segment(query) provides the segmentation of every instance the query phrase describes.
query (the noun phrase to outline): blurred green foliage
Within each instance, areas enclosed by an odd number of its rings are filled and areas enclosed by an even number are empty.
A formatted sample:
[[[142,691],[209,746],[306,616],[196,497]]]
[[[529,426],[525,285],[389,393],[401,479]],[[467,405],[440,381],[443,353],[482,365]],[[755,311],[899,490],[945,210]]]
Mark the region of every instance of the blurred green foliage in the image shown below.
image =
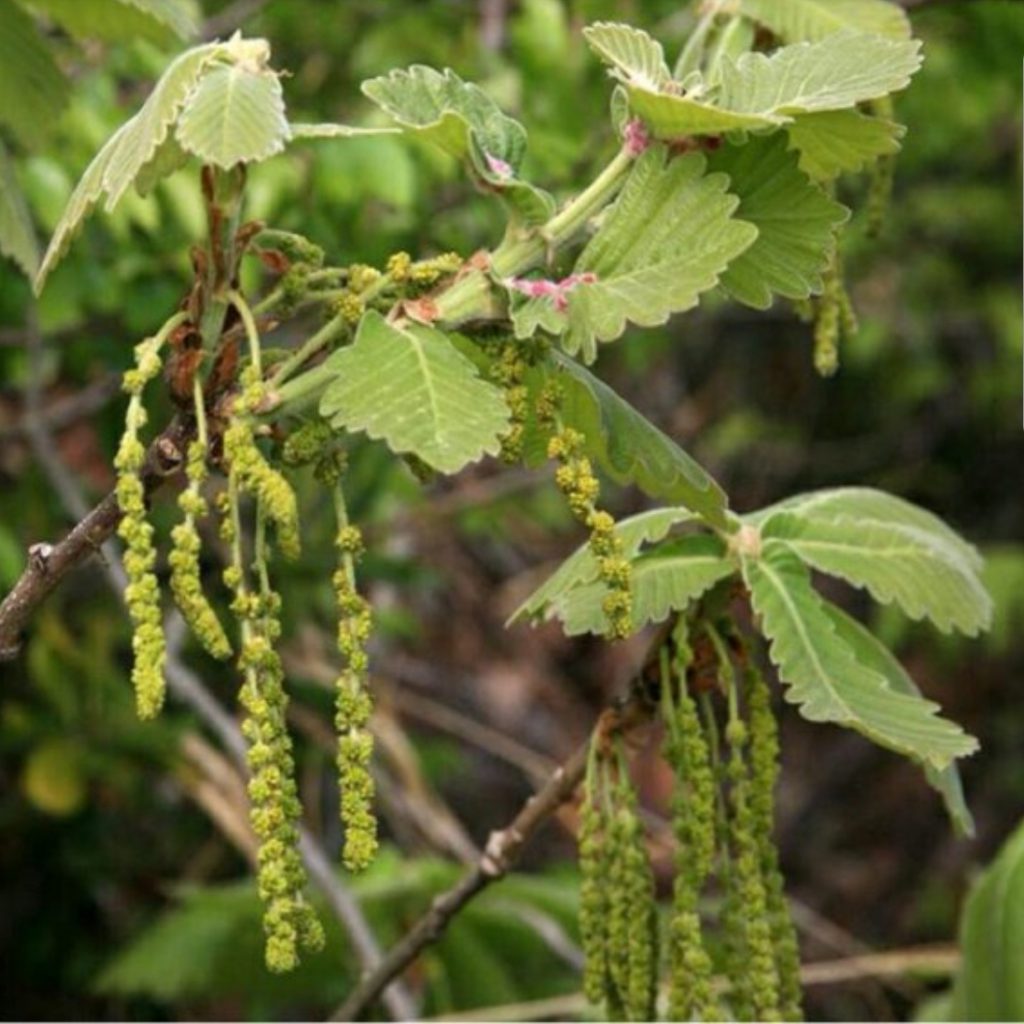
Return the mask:
[[[810,330],[782,307],[758,316],[723,303],[658,330],[636,331],[602,357],[602,373],[714,471],[741,510],[811,487],[851,482],[887,487],[942,514],[985,548],[998,620],[984,647],[941,639],[889,614],[879,628],[931,680],[944,680],[944,703],[983,739],[984,752],[967,768],[967,795],[981,801],[979,856],[991,851],[1019,816],[1024,766],[1019,749],[1024,575],[1020,367],[1022,359],[1018,227],[1021,221],[1019,64],[1024,50],[1024,8],[1007,0],[959,0],[914,15],[928,60],[896,111],[909,127],[888,222],[880,242],[855,229],[846,259],[863,328],[835,379],[823,383],[810,368]],[[151,725],[135,721],[126,674],[129,628],[95,565],[76,573],[36,616],[23,660],[3,667],[0,695],[0,952],[14,989],[5,986],[5,1014],[27,1017],[204,1015],[274,1018],[322,1012],[343,995],[351,966],[334,931],[327,952],[287,978],[269,978],[260,967],[258,909],[243,859],[226,847],[178,784],[181,736],[195,725],[178,707]],[[361,79],[413,62],[447,66],[482,84],[531,131],[526,175],[564,199],[612,147],[606,75],[586,51],[578,29],[598,17],[633,21],[660,37],[671,58],[692,21],[679,0],[524,0],[504,5],[489,45],[481,45],[485,3],[400,0],[272,0],[245,22],[245,32],[270,39],[294,117],[368,124],[374,115],[357,90]],[[394,250],[471,252],[497,238],[499,216],[442,158],[399,139],[383,137],[300,146],[252,172],[249,215],[308,234],[338,261],[379,262]],[[113,215],[92,218],[34,311],[49,343],[41,387],[55,401],[112,378],[129,363],[132,343],[163,320],[188,285],[190,245],[203,229],[194,170],[167,179],[149,199],[130,194]],[[478,901],[419,969],[432,1013],[573,991],[577,977],[508,907],[538,908],[572,934],[575,884],[556,862],[550,873],[508,880]],[[17,175],[42,239],[52,229],[78,176],[102,141],[134,110],[174,49],[148,39],[71,47],[56,28],[51,37],[75,87],[45,146],[15,152]],[[23,345],[33,312],[28,285],[10,262],[0,264],[0,591],[17,579],[29,544],[58,535],[69,523],[17,426],[29,367]],[[385,543],[397,512],[422,492],[412,477],[367,444],[354,453],[351,510],[375,538],[365,572],[400,595],[381,615],[387,639],[424,649],[445,636],[423,610],[444,611],[445,578],[437,566]],[[468,546],[504,565],[535,564],[579,540],[549,488],[471,508],[455,518]],[[454,876],[452,866],[391,851],[358,886],[369,914],[387,942]],[[92,499],[106,491],[122,408],[113,388],[110,399],[58,430],[58,448]],[[330,519],[312,514],[302,562],[281,572],[287,634],[331,622],[331,593],[320,568],[331,541]],[[904,936],[953,935],[953,900],[932,912],[924,889],[907,903]],[[440,782],[457,776],[459,749],[432,738],[422,742],[422,765]],[[202,677],[225,699],[235,688],[232,671],[203,662]],[[299,698],[325,710],[326,695],[303,682]],[[323,770],[323,757],[303,747],[303,770]],[[622,511],[637,508],[637,494],[617,494]],[[207,2],[207,18],[235,5]]]

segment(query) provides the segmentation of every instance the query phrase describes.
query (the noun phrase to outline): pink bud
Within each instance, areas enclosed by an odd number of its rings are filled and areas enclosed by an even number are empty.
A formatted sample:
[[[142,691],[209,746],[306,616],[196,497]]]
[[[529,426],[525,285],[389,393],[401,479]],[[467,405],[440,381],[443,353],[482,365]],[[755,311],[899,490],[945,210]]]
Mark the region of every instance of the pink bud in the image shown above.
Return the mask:
[[[643,122],[637,119],[632,119],[626,125],[624,131],[624,142],[627,152],[632,156],[639,156],[647,149],[651,141],[649,133]]]

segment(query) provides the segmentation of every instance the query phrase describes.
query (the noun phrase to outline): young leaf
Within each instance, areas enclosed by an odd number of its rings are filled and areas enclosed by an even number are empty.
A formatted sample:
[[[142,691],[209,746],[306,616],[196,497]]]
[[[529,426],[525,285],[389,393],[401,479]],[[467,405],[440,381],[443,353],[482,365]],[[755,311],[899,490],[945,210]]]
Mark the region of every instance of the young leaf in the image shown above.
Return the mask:
[[[637,559],[633,564],[631,583],[633,627],[637,630],[648,624],[661,622],[673,611],[681,611],[721,580],[735,573],[736,565],[725,557],[725,546],[719,538],[706,534],[695,534],[661,544],[658,549]],[[552,602],[550,613],[562,620],[565,633],[570,636],[586,633],[605,635],[608,625],[602,602],[608,591],[604,583],[597,581],[574,587]]]
[[[687,92],[680,83],[669,83],[655,90],[617,67],[635,114],[644,120],[656,138],[669,140],[691,135],[719,135],[730,131],[766,129],[786,125],[803,113],[849,109],[861,102],[904,89],[921,62],[918,41],[895,41],[876,36],[845,32],[814,42],[783,47],[770,56],[754,52],[742,54],[736,62],[723,58],[715,86],[700,82]]]
[[[320,412],[335,428],[366,432],[371,439],[383,439],[395,453],[411,452],[439,471],[453,473],[485,453],[496,454],[500,447],[499,437],[508,429],[509,414],[500,391],[480,378],[473,364],[461,354],[441,331],[419,325],[393,326],[374,310],[364,315],[353,344],[334,353],[328,363],[338,372],[321,399]]]
[[[545,221],[554,211],[554,200],[545,192],[518,178],[517,173],[526,150],[526,131],[518,122],[504,114],[493,100],[476,85],[465,82],[449,69],[442,73],[425,66],[417,65],[362,83],[363,92],[393,117],[406,132],[426,140],[459,160],[466,162],[485,189],[496,193],[522,222],[533,224]]]
[[[280,81],[276,73],[260,63],[251,64],[247,61],[212,68],[202,77],[183,109],[177,127],[177,137],[182,147],[207,162],[227,170],[240,163],[263,160],[283,150],[289,135]]]
[[[726,526],[727,500],[723,491],[704,469],[674,442],[605,384],[569,357],[557,352],[551,357],[562,372],[564,394],[561,405],[563,422],[582,433],[586,439],[587,451],[614,480],[620,483],[633,483],[650,496],[672,504],[682,504],[704,518],[711,526]]]
[[[171,63],[138,113],[125,124],[115,140],[111,139],[101,152],[113,145],[114,149],[103,172],[102,187],[106,194],[105,211],[110,212],[133,183],[143,167],[151,161],[167,137],[194,88],[215,58],[225,52],[225,45],[210,43],[189,50]],[[60,224],[55,233],[55,238],[62,232]]]
[[[753,244],[732,262],[721,276],[721,284],[738,300],[757,309],[769,308],[774,293],[801,300],[821,291],[821,274],[829,261],[836,227],[847,219],[849,211],[828,196],[799,170],[797,155],[788,150],[786,137],[780,132],[770,136],[752,137],[744,146],[725,146],[708,157],[708,169],[729,174],[729,191],[741,199],[736,216],[757,226],[758,234]]]
[[[787,42],[816,41],[844,30],[850,30],[901,40],[910,38],[911,30],[908,17],[900,5],[889,0],[786,0],[782,3],[777,0],[741,0],[740,6],[743,13],[766,27]]]
[[[35,272],[39,257],[38,246],[30,215],[14,173],[14,166],[5,147],[0,141],[0,252],[14,261],[30,279]]]
[[[979,552],[934,514],[901,498],[876,489],[861,487],[842,487],[808,492],[794,496],[744,517],[754,525],[767,524],[774,515],[781,512],[792,512],[805,519],[820,521],[870,520],[895,525],[909,526],[928,534],[932,541],[948,546],[951,550],[951,557],[957,557],[976,573],[983,565]]]
[[[28,13],[10,0],[5,0],[0,6],[0,123],[10,128],[19,142],[30,148],[40,145],[67,101],[68,83],[53,59],[47,46]]]
[[[602,60],[613,68],[613,72],[623,81],[634,83],[656,92],[671,79],[661,44],[644,31],[625,24],[604,22],[598,22],[585,28],[583,34],[589,46]]]
[[[33,8],[43,12],[72,36],[113,41],[131,40],[139,37],[148,38],[158,42],[166,42],[170,35],[182,40],[193,38],[199,31],[195,5],[185,0],[27,0]]]
[[[786,126],[791,146],[799,152],[799,168],[814,180],[826,182],[834,179],[841,173],[858,171],[882,157],[898,152],[906,128],[892,121],[863,114],[855,109],[838,111],[826,111],[801,115]]]
[[[425,139],[461,161],[469,155],[471,136],[475,136],[482,150],[492,158],[504,162],[514,171],[519,166],[526,149],[526,132],[518,122],[504,114],[493,100],[476,85],[465,82],[449,69],[442,73],[423,65],[415,65],[406,70],[397,70],[361,84],[364,94],[393,117],[396,122],[409,133]]]
[[[817,111],[844,109],[904,89],[921,64],[920,43],[915,40],[897,41],[851,32],[843,32],[812,43],[801,43],[784,47],[770,56],[758,53],[746,53],[734,64],[728,64],[723,71],[718,104],[727,109],[744,113],[788,116]]]
[[[729,263],[755,242],[757,228],[733,217],[739,201],[727,192],[728,180],[724,175],[705,174],[706,160],[696,152],[669,161],[666,148],[653,145],[637,159],[617,201],[577,262],[575,272],[581,283],[568,293],[568,331],[564,344],[569,353],[581,352],[588,363],[596,357],[596,344],[619,338],[628,321],[645,327],[663,324],[670,315],[694,307],[702,293],[714,286]]]
[[[942,771],[957,757],[974,753],[978,744],[957,726],[937,716],[938,707],[929,701],[890,689],[881,674],[860,664],[851,648],[837,634],[823,601],[812,588],[809,572],[792,551],[779,541],[766,541],[759,558],[742,558],[742,570],[761,629],[770,642],[770,656],[787,688],[786,699],[800,707],[801,714],[812,722],[832,722],[857,730],[873,741]]]
[[[884,677],[889,688],[896,692],[921,697],[920,690],[894,655],[860,623],[833,604],[826,604],[825,609],[840,639],[849,645],[859,663]],[[953,763],[940,771],[929,765],[923,766],[928,783],[941,795],[952,824],[959,835],[974,836],[974,823],[966,803],[957,766]]]
[[[896,602],[915,621],[928,616],[943,633],[955,629],[974,636],[988,625],[992,610],[991,600],[974,571],[945,543],[933,540],[929,534],[912,526],[849,518],[830,522],[806,519],[797,514],[779,512],[762,527],[762,537],[781,540],[808,565],[866,588],[879,603]]]
[[[595,581],[599,575],[597,562],[588,544],[584,544],[562,562],[557,570],[518,607],[505,625],[509,625],[526,618],[534,618],[545,612],[549,605],[576,587]],[[632,558],[644,544],[662,540],[674,525],[694,520],[693,512],[684,508],[662,508],[647,511],[619,521],[614,530],[622,545],[624,557]]]

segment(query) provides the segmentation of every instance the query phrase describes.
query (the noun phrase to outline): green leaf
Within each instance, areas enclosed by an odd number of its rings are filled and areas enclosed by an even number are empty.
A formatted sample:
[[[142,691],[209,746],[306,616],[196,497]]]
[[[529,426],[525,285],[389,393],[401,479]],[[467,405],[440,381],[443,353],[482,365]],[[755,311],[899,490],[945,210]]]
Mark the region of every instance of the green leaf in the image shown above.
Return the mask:
[[[13,161],[0,140],[0,252],[14,261],[30,279],[38,267],[39,254],[37,242],[29,211],[15,176]]]
[[[921,693],[916,684],[893,654],[868,630],[859,622],[834,605],[826,604],[825,609],[840,639],[847,643],[861,664],[883,676],[890,689],[896,692],[920,697]],[[974,822],[964,797],[959,771],[954,763],[941,770],[925,764],[924,769],[928,782],[942,797],[946,810],[957,833],[963,836],[974,836]]]
[[[564,393],[561,405],[562,421],[584,434],[588,452],[616,483],[633,483],[650,496],[668,503],[684,505],[702,517],[712,526],[725,527],[727,502],[724,492],[705,470],[673,441],[599,379],[569,357],[556,352],[551,357],[562,372]]]
[[[744,113],[783,116],[819,111],[844,109],[904,89],[921,64],[920,43],[916,40],[895,41],[876,36],[844,32],[814,42],[786,46],[769,56],[759,53],[749,53],[724,68],[717,103],[727,109]]]
[[[1020,969],[1020,952],[1024,945],[1024,827],[1019,825],[991,865],[974,884],[965,904],[960,929],[961,968],[955,980],[950,1020],[979,1021],[1007,1021],[1024,1019],[1024,974]]]
[[[189,50],[171,63],[138,113],[126,123],[115,139],[111,139],[104,148],[115,147],[103,172],[102,187],[106,194],[105,211],[111,212],[145,166],[153,160],[196,86],[211,64],[226,48],[220,44],[210,43]],[[59,225],[55,238],[62,230]]]
[[[744,14],[760,23],[787,42],[816,41],[845,30],[878,35],[897,40],[910,39],[911,31],[909,20],[902,8],[891,0],[784,0],[741,0],[741,9]]]
[[[597,342],[609,342],[621,336],[628,321],[643,326],[663,325],[671,314],[693,308],[702,293],[713,287],[729,263],[755,241],[757,228],[733,217],[739,201],[727,192],[728,178],[719,174],[705,174],[706,162],[702,154],[692,153],[669,161],[666,148],[652,145],[636,161],[620,195],[596,235],[588,243],[577,262],[575,274],[593,276],[592,283],[580,283],[568,293],[568,331],[564,344],[569,353],[582,352],[586,361],[594,360]]]
[[[562,562],[558,569],[518,607],[508,620],[506,626],[526,618],[534,618],[544,613],[550,604],[574,588],[598,579],[599,571],[597,562],[587,544],[582,544],[575,552]],[[693,512],[684,508],[662,508],[647,511],[619,521],[614,530],[622,545],[624,557],[632,558],[644,544],[662,540],[673,526],[694,520]]]
[[[585,28],[583,34],[590,48],[606,63],[610,65],[621,80],[635,83],[656,92],[671,79],[661,44],[642,30],[620,23],[598,22]]]
[[[746,521],[754,525],[766,525],[774,515],[781,512],[792,512],[804,519],[830,522],[865,519],[895,525],[912,527],[929,535],[932,541],[948,546],[951,550],[951,557],[957,557],[973,570],[980,571],[983,562],[978,550],[932,513],[901,498],[876,489],[863,487],[843,487],[813,491],[796,495],[744,517]]]
[[[186,165],[191,155],[182,148],[175,137],[169,134],[152,156],[139,170],[135,179],[134,186],[139,195],[146,196],[164,179]]]
[[[11,0],[4,0],[0,5],[0,123],[10,128],[18,141],[31,149],[41,144],[64,107],[68,93],[68,83],[53,59],[48,47],[29,14]]]
[[[725,555],[725,546],[719,538],[706,534],[694,534],[664,543],[654,551],[634,561],[631,585],[633,628],[637,630],[648,624],[662,622],[672,611],[682,611],[719,581],[735,573],[737,567]],[[565,633],[570,636],[586,633],[605,635],[609,624],[602,605],[608,591],[604,583],[597,581],[572,588],[551,604],[550,613],[562,620]]]
[[[905,127],[890,120],[864,115],[855,109],[837,111],[827,111],[800,115],[786,126],[791,146],[799,152],[800,169],[816,181],[831,181],[843,172],[857,172],[883,156],[895,154],[900,148],[900,141],[905,133]]]
[[[199,25],[196,5],[188,0],[27,0],[32,8],[44,13],[71,35],[80,38],[120,41],[142,37],[161,42],[173,35],[185,41],[198,34]]]
[[[801,714],[811,722],[832,722],[854,729],[879,744],[941,771],[956,758],[976,751],[977,743],[957,726],[937,716],[938,706],[926,700],[890,689],[882,675],[858,662],[852,649],[837,634],[824,602],[811,587],[810,573],[794,553],[779,541],[766,541],[759,558],[742,558],[743,572],[762,631],[770,642],[770,656],[787,688],[786,699],[800,707]]]
[[[217,66],[205,73],[183,108],[177,127],[177,137],[182,147],[207,162],[228,170],[237,164],[263,160],[283,150],[289,135],[280,81],[276,73],[259,63],[242,62],[229,66]]]
[[[415,65],[406,70],[395,70],[388,75],[369,80],[361,84],[364,94],[388,113],[409,133],[425,139],[461,161],[469,155],[472,135],[485,153],[517,169],[525,152],[527,134],[519,123],[502,112],[494,101],[476,85],[465,82],[449,69],[442,73],[423,65]]]
[[[912,526],[849,518],[831,522],[802,518],[799,514],[777,513],[762,528],[762,537],[781,540],[810,566],[867,589],[880,603],[896,602],[914,621],[927,617],[944,633],[955,629],[974,636],[990,623],[992,603],[975,571],[960,558],[951,547]]]
[[[395,327],[374,310],[364,315],[353,344],[334,353],[328,363],[338,373],[321,400],[320,411],[336,428],[366,432],[371,439],[383,439],[395,453],[411,452],[439,471],[453,473],[485,453],[496,454],[500,447],[499,439],[509,426],[509,414],[500,391],[480,378],[473,364],[461,354],[441,331],[418,325]]]
[[[847,219],[849,211],[826,194],[799,170],[797,155],[788,150],[786,136],[779,134],[751,138],[744,146],[725,146],[708,157],[708,169],[729,174],[729,191],[741,199],[736,216],[756,226],[758,233],[753,244],[728,265],[720,282],[737,300],[760,310],[770,307],[774,292],[792,299],[804,299],[822,289],[821,274],[830,259],[836,227]]]
[[[395,119],[407,133],[425,140],[467,164],[486,190],[496,193],[521,221],[531,224],[540,223],[549,218],[555,209],[554,200],[545,192],[516,177],[526,149],[526,132],[520,123],[504,114],[493,100],[475,84],[465,82],[449,69],[442,73],[421,64],[362,83],[362,91]]]
[[[812,42],[783,47],[769,56],[755,52],[742,54],[734,63],[728,56],[722,58],[716,82],[667,82],[656,88],[620,63],[613,70],[626,88],[633,111],[644,120],[656,138],[669,140],[691,135],[720,135],[731,131],[767,129],[791,123],[796,116],[812,112],[842,110],[905,88],[920,65],[919,42],[911,40],[894,40],[847,31]]]

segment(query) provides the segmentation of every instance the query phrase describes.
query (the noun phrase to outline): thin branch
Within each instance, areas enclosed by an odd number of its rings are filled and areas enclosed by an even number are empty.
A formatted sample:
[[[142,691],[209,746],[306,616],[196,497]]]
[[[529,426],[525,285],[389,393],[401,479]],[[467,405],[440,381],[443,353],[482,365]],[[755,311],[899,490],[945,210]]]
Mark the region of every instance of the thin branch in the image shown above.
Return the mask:
[[[0,607],[0,656],[17,654],[20,627],[37,604],[57,585],[70,569],[110,537],[120,517],[115,496],[111,495],[84,517],[67,538],[44,555],[32,559],[21,579]],[[246,744],[239,727],[193,671],[184,664],[179,653],[187,630],[177,610],[168,615],[165,624],[167,639],[165,673],[170,691],[197,714],[219,738],[244,775],[247,771]],[[355,898],[338,877],[331,862],[313,835],[300,823],[299,848],[312,882],[321,892],[349,938],[360,964],[369,972],[382,960],[379,945]],[[79,486],[64,465],[39,414],[43,339],[33,312],[30,316],[28,336],[31,384],[26,393],[26,405],[32,428],[29,435],[33,450],[70,515],[81,518],[87,507]],[[396,982],[382,996],[390,1014],[399,1021],[417,1017],[416,1006],[404,986]],[[127,579],[119,550],[111,541],[105,548],[105,575],[116,596],[123,601]]]
[[[386,955],[377,968],[363,978],[331,1017],[331,1021],[353,1021],[358,1019],[399,975],[412,963],[427,946],[438,940],[451,920],[481,891],[504,876],[516,862],[523,848],[544,823],[574,794],[585,774],[590,741],[580,746],[570,758],[552,774],[544,786],[527,801],[513,821],[503,829],[492,832],[478,864],[450,889],[435,899],[427,912]],[[618,707],[603,712],[596,728],[604,732],[626,733],[649,720],[651,708],[640,686],[636,686]]]

